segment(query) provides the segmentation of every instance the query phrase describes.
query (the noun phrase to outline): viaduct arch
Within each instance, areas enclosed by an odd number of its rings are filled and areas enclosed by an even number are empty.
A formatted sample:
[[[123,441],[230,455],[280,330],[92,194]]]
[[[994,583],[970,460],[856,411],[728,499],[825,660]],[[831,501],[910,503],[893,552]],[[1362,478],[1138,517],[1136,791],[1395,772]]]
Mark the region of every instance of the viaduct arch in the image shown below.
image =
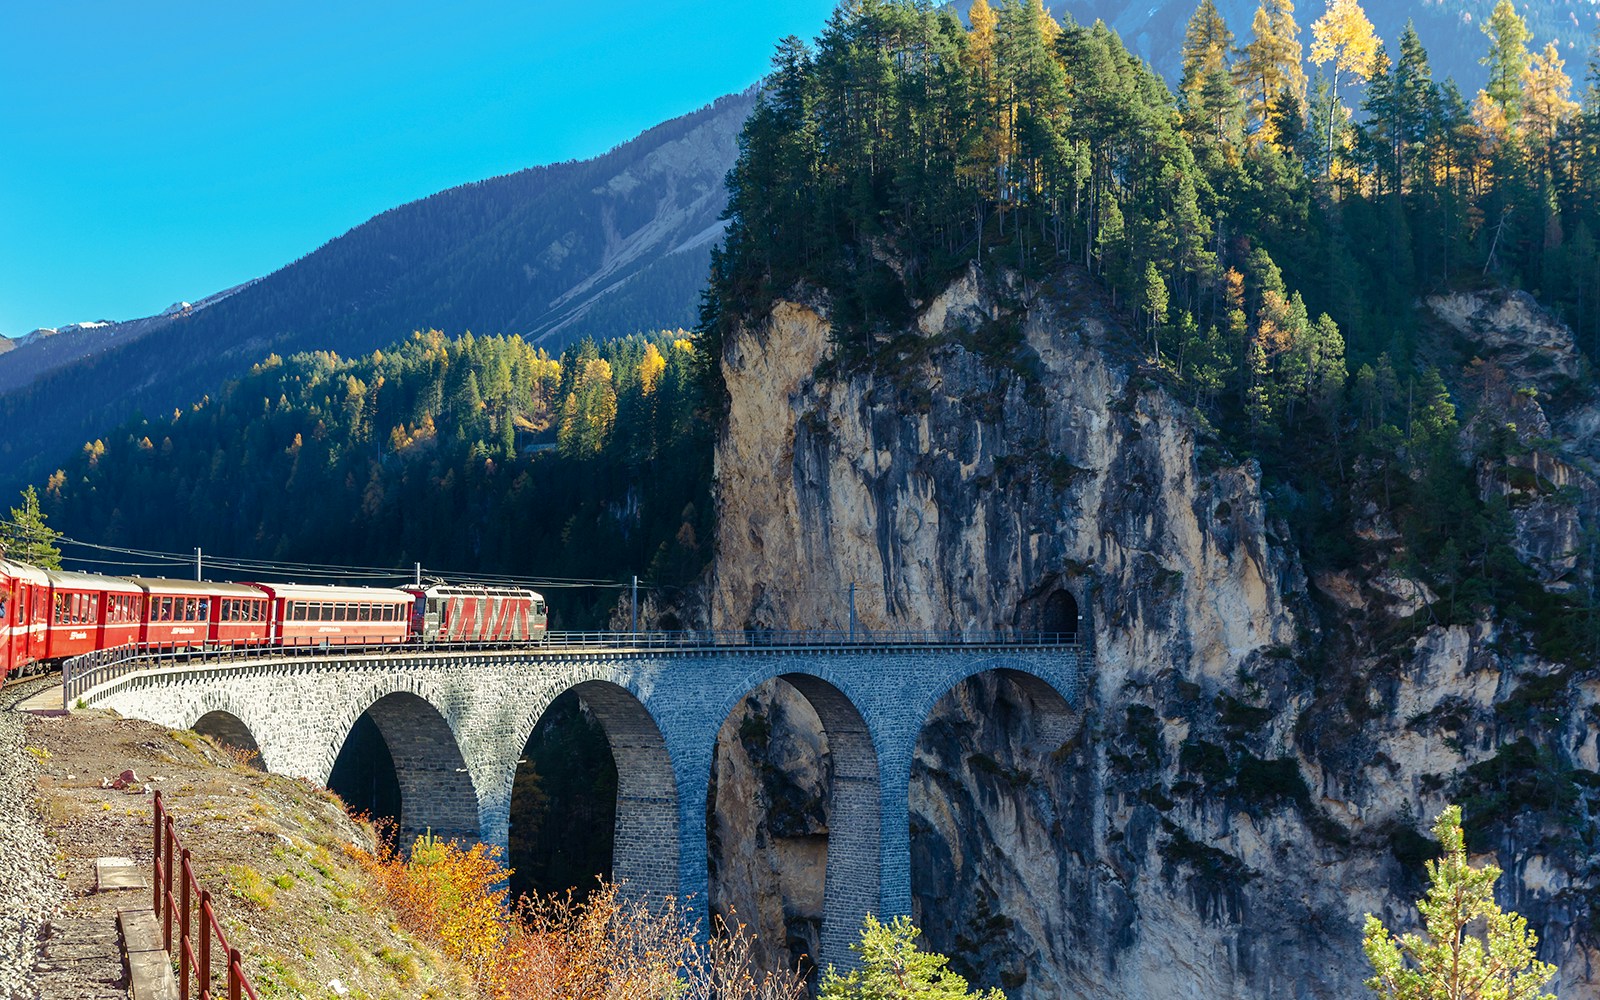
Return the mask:
[[[960,682],[987,671],[1004,671],[1049,710],[1025,740],[1047,753],[1069,737],[1089,656],[1080,644],[1056,646],[991,645],[727,647],[674,650],[546,650],[488,654],[317,655],[208,666],[120,670],[83,692],[82,702],[175,727],[234,725],[215,713],[226,713],[251,735],[270,770],[325,784],[344,740],[359,717],[367,713],[386,738],[402,788],[402,834],[434,833],[507,845],[516,764],[541,716],[557,696],[573,688],[604,725],[619,775],[614,874],[644,896],[673,894],[703,909],[707,895],[705,806],[719,727],[747,692],[777,677],[803,694],[822,722],[834,760],[820,964],[851,965],[848,949],[866,912],[887,916],[911,912],[908,784],[917,738],[936,702]]]

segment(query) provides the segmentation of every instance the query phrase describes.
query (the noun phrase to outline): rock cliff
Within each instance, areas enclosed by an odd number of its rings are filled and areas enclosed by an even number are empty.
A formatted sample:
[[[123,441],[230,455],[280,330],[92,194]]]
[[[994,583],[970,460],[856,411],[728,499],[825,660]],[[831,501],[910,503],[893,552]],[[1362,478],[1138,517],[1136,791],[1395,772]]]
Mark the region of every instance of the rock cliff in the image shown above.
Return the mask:
[[[1590,910],[1600,869],[1593,815],[1600,685],[1594,673],[1542,661],[1496,623],[1430,625],[1434,593],[1408,574],[1394,534],[1375,513],[1351,529],[1367,557],[1360,572],[1305,574],[1287,526],[1272,516],[1259,469],[1216,449],[1189,408],[1143,367],[1134,343],[1088,281],[1068,277],[1031,289],[972,269],[922,309],[916,327],[878,345],[876,365],[853,365],[837,355],[825,301],[782,301],[724,347],[729,415],[717,449],[718,547],[705,603],[716,627],[846,626],[852,587],[860,626],[971,630],[1072,627],[1080,610],[1097,654],[1079,733],[1044,762],[1013,745],[1028,704],[1004,677],[981,677],[950,692],[923,726],[911,796],[915,913],[929,940],[979,982],[1003,986],[1014,999],[1072,996],[1347,997],[1361,993],[1360,919],[1367,910],[1409,927],[1431,820],[1445,802],[1472,799],[1506,875],[1501,893],[1542,935],[1541,956],[1560,965],[1560,996],[1593,995],[1597,937]],[[770,787],[790,782],[818,797],[827,764],[810,761],[781,782],[760,770],[825,750],[815,723],[778,689],[755,694],[720,742],[717,808],[774,800]],[[765,860],[719,863],[712,894],[785,913],[784,940],[808,917],[798,885],[821,876],[825,815],[789,830],[808,845],[795,866],[775,846],[744,845]],[[1518,528],[1520,551],[1559,587],[1587,579],[1569,547],[1584,519],[1531,514]],[[1461,301],[1436,313],[1519,339],[1485,304]],[[1549,482],[1586,471],[1547,445]],[[1526,352],[1551,379],[1573,378],[1540,350]],[[1484,489],[1507,480],[1486,469]]]

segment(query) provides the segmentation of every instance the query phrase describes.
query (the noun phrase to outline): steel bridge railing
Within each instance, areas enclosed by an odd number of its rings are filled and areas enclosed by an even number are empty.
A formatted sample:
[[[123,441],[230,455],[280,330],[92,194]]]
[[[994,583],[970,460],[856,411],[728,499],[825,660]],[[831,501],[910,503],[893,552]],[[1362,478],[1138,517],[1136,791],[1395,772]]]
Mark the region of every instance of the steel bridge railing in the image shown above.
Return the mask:
[[[256,994],[244,971],[240,950],[231,946],[216,915],[211,893],[201,887],[193,870],[190,850],[180,843],[171,814],[167,812],[159,789],[154,795],[153,908],[160,922],[163,947],[176,960],[180,1000],[197,995],[198,1000],[212,1000],[220,995],[213,990],[214,954],[221,957],[223,987],[229,1000],[256,999]],[[191,992],[191,981],[198,993]]]
[[[548,632],[542,639],[524,642],[464,643],[426,642],[376,643],[329,639],[315,644],[280,646],[255,642],[211,643],[190,648],[131,643],[69,658],[63,662],[63,707],[70,709],[83,694],[109,681],[143,671],[241,663],[247,661],[274,661],[341,656],[369,656],[384,655],[593,651],[701,651],[751,649],[931,648],[994,647],[1016,649],[1048,649],[1081,654],[1088,648],[1080,632],[959,631],[947,630],[856,630],[823,629],[801,630],[755,629],[725,630]]]

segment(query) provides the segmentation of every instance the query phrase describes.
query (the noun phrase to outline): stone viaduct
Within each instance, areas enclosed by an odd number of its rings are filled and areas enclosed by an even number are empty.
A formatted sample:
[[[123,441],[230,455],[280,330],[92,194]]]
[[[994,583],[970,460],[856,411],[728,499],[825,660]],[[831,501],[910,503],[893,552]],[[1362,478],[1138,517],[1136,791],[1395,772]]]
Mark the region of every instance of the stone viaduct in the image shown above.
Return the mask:
[[[515,768],[538,722],[555,697],[572,688],[604,726],[619,771],[613,873],[634,892],[677,895],[703,910],[707,894],[706,804],[718,730],[751,690],[773,677],[789,683],[811,703],[824,727],[832,768],[820,964],[853,965],[849,948],[866,913],[910,913],[908,786],[918,734],[936,702],[962,680],[990,671],[1007,671],[1037,705],[1038,730],[1015,737],[1042,756],[1058,748],[1075,729],[1081,679],[1088,668],[1088,652],[1074,644],[721,646],[685,649],[544,649],[512,652],[273,655],[228,664],[126,668],[82,691],[81,702],[176,728],[198,728],[235,745],[259,748],[265,769],[325,785],[353,724],[365,713],[376,723],[393,757],[402,797],[400,824],[403,837],[430,829],[437,834],[507,845]]]

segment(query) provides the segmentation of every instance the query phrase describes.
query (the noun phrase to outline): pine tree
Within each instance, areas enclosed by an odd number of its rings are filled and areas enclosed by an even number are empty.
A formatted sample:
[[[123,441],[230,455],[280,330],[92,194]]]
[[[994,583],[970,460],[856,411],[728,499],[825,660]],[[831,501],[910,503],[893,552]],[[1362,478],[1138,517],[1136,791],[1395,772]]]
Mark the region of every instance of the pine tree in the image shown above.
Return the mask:
[[[58,570],[62,568],[60,547],[56,544],[62,534],[47,526],[47,517],[41,510],[36,489],[30,484],[22,493],[23,507],[11,507],[9,520],[0,526],[0,555],[43,569]]]
[[[1439,91],[1432,78],[1432,72],[1427,53],[1412,23],[1409,19],[1400,38],[1400,54],[1394,69],[1392,84],[1393,125],[1392,130],[1395,183],[1397,190],[1405,189],[1411,181],[1421,179],[1425,172],[1417,166],[1423,144],[1433,130],[1441,100]]]
[[[947,956],[919,950],[916,943],[921,931],[904,915],[886,924],[868,913],[859,942],[850,946],[860,957],[860,966],[842,976],[830,967],[822,976],[818,992],[820,1000],[1004,1000],[1004,995],[997,989],[971,993],[965,978],[947,969]]]
[[[1187,24],[1182,51],[1182,73],[1179,89],[1185,112],[1195,127],[1193,131],[1218,143],[1229,143],[1237,132],[1242,108],[1237,89],[1232,83],[1229,59],[1235,38],[1212,0],[1202,0]]]
[[[1153,261],[1147,261],[1142,277],[1139,301],[1140,311],[1145,315],[1152,338],[1153,351],[1151,356],[1159,365],[1161,357],[1160,335],[1166,323],[1169,300],[1168,290],[1159,270]]]
[[[1479,61],[1489,68],[1489,82],[1484,93],[1498,106],[1508,125],[1515,125],[1520,117],[1524,74],[1528,65],[1527,43],[1531,36],[1524,21],[1516,12],[1511,0],[1500,0],[1482,29],[1490,41],[1490,51]]]
[[[1448,806],[1440,815],[1431,830],[1443,849],[1443,858],[1426,862],[1430,885],[1426,898],[1416,901],[1425,933],[1393,937],[1379,918],[1366,914],[1363,949],[1376,974],[1365,982],[1372,993],[1385,1000],[1555,1000],[1543,990],[1557,968],[1534,958],[1538,938],[1519,914],[1503,911],[1494,900],[1494,886],[1502,871],[1493,864],[1473,869],[1468,862],[1458,806]]]

